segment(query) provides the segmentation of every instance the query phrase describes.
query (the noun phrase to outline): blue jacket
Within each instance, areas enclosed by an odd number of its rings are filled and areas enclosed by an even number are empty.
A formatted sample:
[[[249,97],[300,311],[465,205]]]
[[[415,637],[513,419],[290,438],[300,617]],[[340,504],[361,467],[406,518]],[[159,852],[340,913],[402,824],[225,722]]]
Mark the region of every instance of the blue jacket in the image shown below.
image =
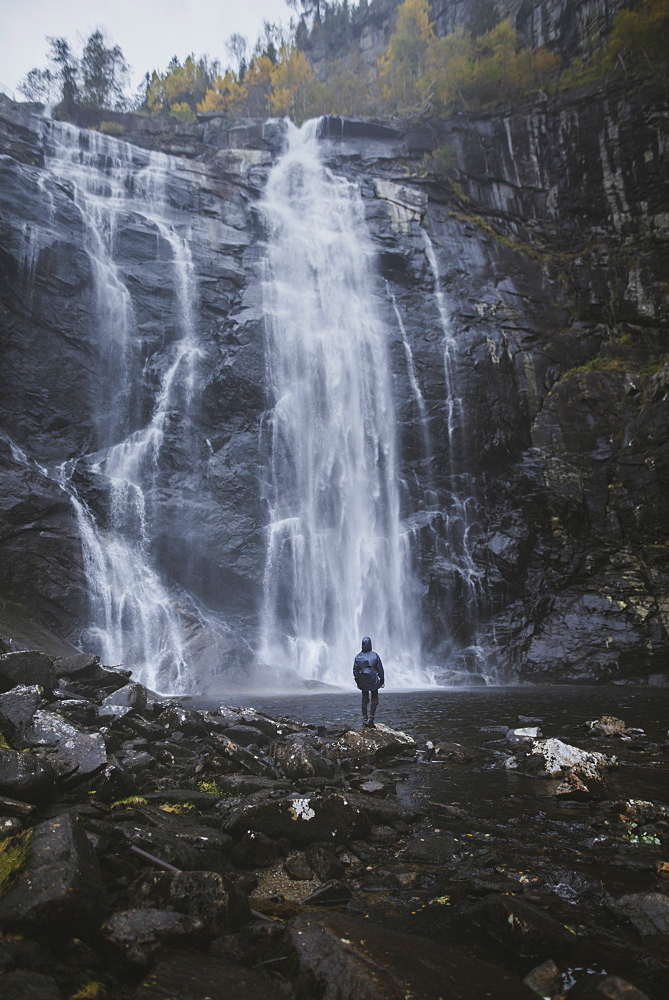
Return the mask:
[[[379,689],[384,683],[384,671],[381,659],[373,649],[370,637],[364,637],[362,641],[362,650],[355,658],[353,668],[353,674],[357,687],[361,690],[374,691]]]

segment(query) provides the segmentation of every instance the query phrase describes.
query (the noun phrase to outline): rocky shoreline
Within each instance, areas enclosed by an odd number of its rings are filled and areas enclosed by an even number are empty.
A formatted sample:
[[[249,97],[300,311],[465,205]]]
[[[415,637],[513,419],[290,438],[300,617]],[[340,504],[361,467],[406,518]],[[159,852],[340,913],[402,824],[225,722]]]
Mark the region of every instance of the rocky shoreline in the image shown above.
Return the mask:
[[[6,1000],[93,997],[196,1000],[224,998],[422,998],[537,997],[659,999],[669,970],[669,869],[663,852],[669,840],[669,808],[660,802],[609,799],[606,776],[620,758],[666,757],[667,750],[613,716],[600,718],[583,737],[586,751],[543,736],[534,719],[521,719],[517,726],[486,727],[479,752],[457,743],[424,742],[380,724],[375,730],[306,725],[243,707],[200,712],[154,695],[123,671],[84,653],[56,659],[35,650],[0,656],[0,995]],[[551,808],[527,812],[526,796],[510,796],[496,815],[485,814],[483,793],[470,802],[436,802],[423,795],[397,794],[421,768],[482,769],[528,775],[549,781]],[[634,891],[620,891],[631,877]]]

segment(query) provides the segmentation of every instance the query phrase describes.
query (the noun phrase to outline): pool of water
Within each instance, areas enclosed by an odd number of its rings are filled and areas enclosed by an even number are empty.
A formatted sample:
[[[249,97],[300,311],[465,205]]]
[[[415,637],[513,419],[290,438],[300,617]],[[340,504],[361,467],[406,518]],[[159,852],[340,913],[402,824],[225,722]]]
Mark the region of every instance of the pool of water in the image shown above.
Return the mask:
[[[669,757],[666,746],[669,726],[669,689],[598,686],[525,686],[515,687],[427,690],[412,692],[381,691],[377,721],[410,734],[422,749],[428,741],[459,744],[472,755],[466,766],[453,767],[446,764],[428,764],[412,771],[411,786],[424,785],[437,800],[500,798],[523,794],[550,800],[553,792],[552,783],[517,775],[500,766],[511,751],[502,734],[482,731],[485,726],[519,726],[518,716],[540,719],[538,724],[544,737],[554,737],[586,749],[597,749],[617,756],[621,766],[609,772],[609,787],[612,797],[668,799]],[[249,705],[272,716],[282,716],[318,726],[357,728],[361,721],[359,691],[342,693],[293,694],[284,696],[225,698],[226,705]],[[594,738],[586,731],[586,722],[606,714],[622,718],[628,726],[644,729],[649,747],[631,749],[619,738]],[[221,702],[205,698],[184,699],[184,703],[200,709],[211,709]]]

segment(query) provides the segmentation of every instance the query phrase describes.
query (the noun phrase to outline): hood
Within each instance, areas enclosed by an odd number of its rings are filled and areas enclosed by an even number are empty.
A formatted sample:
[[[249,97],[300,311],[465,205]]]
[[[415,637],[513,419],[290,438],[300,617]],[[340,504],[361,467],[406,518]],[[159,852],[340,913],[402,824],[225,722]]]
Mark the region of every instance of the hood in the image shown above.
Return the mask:
[[[362,640],[362,648],[361,646],[363,652],[368,652],[372,650],[372,643],[371,638],[366,636]]]

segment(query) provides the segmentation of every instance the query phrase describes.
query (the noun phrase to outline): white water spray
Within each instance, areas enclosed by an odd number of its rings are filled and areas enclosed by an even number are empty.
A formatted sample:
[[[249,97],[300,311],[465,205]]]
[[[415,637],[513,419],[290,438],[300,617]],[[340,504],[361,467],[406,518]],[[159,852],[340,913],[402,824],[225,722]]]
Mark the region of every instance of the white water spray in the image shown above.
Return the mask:
[[[316,121],[298,128],[288,125],[288,148],[271,173],[262,207],[269,232],[264,280],[267,359],[272,410],[264,428],[268,450],[267,488],[268,516],[262,657],[282,675],[298,674],[300,678],[350,686],[352,661],[363,633],[371,635],[388,668],[393,687],[416,686],[433,680],[422,666],[409,561],[402,537],[398,494],[395,420],[387,331],[381,319],[376,297],[383,293],[374,271],[372,244],[365,224],[362,200],[357,187],[325,170],[319,158]]]
[[[77,514],[91,603],[91,623],[83,637],[85,644],[99,651],[105,662],[121,663],[133,669],[135,676],[153,689],[179,693],[192,685],[185,649],[186,641],[175,601],[152,563],[151,497],[169,413],[176,407],[187,410],[192,396],[196,361],[200,353],[196,337],[194,268],[187,241],[175,231],[176,214],[170,207],[166,193],[168,176],[175,163],[163,154],[148,152],[95,132],[85,132],[67,124],[44,121],[45,170],[50,181],[68,185],[82,221],[85,247],[92,269],[96,325],[94,333],[101,379],[98,394],[98,450],[91,458],[93,471],[106,476],[110,484],[108,524],[102,529],[70,483],[68,489]],[[131,416],[141,363],[136,320],[130,292],[115,260],[117,235],[122,221],[131,215],[169,247],[175,299],[174,334],[149,422],[133,429]]]
[[[456,646],[468,643],[466,660],[470,670],[487,675],[486,657],[478,642],[478,612],[483,590],[482,574],[473,557],[472,540],[476,504],[473,478],[469,472],[465,454],[466,438],[466,414],[464,400],[457,390],[456,366],[457,344],[453,332],[450,314],[442,286],[436,252],[427,232],[423,229],[423,239],[426,256],[434,279],[436,303],[443,334],[444,380],[446,396],[446,423],[448,442],[450,493],[444,515],[444,557],[451,564],[455,583],[453,597],[459,608]]]

